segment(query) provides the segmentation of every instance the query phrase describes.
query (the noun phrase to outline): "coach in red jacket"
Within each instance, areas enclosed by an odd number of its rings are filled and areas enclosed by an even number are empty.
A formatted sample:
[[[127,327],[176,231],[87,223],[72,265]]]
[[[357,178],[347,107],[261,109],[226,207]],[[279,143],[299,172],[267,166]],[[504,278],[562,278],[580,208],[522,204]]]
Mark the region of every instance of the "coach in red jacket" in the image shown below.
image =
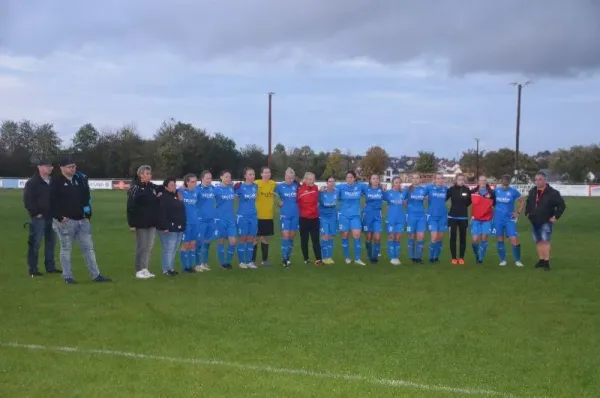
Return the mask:
[[[309,264],[308,241],[310,236],[316,260],[315,265],[322,265],[319,231],[320,226],[318,206],[319,200],[319,190],[315,183],[315,175],[310,172],[305,173],[303,184],[298,188],[297,195],[297,201],[300,215],[299,224],[301,243],[301,249],[305,260],[305,264]]]

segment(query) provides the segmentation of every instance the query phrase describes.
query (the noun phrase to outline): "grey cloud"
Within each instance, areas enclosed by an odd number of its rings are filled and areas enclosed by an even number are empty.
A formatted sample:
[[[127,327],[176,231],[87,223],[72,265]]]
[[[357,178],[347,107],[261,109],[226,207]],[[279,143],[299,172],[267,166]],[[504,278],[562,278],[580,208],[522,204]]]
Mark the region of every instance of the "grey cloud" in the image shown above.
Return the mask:
[[[420,58],[446,61],[451,73],[458,75],[477,72],[514,73],[537,76],[550,75],[572,75],[595,71],[600,64],[600,1],[592,0],[328,0],[198,0],[194,2],[182,0],[145,0],[109,1],[64,0],[53,2],[41,0],[0,0],[0,35],[0,45],[14,53],[40,55],[59,50],[74,51],[86,46],[101,46],[107,53],[158,50],[167,50],[197,62],[222,57],[233,57],[259,60],[285,57],[300,49],[324,59],[341,59],[364,56],[386,64],[393,64]]]

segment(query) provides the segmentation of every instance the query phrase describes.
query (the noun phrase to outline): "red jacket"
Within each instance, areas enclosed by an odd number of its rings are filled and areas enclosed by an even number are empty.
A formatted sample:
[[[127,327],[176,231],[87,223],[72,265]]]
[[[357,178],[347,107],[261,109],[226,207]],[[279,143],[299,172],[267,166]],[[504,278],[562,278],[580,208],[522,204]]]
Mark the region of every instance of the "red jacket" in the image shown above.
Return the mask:
[[[481,190],[477,187],[472,190],[471,201],[472,199],[471,213],[472,211],[472,219],[478,221],[489,221],[493,219],[495,200],[495,196],[494,191],[490,188],[488,188],[486,193],[482,196],[479,191]]]
[[[299,209],[300,218],[315,219],[319,217],[318,205],[319,197],[319,189],[316,185],[310,186],[303,184],[298,188],[297,195],[297,201]]]

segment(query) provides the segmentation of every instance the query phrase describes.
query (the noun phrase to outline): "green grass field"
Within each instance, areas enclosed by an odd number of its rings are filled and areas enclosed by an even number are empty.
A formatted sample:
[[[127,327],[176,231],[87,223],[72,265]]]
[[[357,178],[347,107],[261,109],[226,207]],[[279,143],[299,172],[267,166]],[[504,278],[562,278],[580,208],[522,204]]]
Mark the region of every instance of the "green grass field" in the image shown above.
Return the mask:
[[[95,192],[93,231],[97,257],[102,273],[116,280],[111,284],[91,284],[77,247],[74,252],[75,274],[79,285],[66,286],[58,274],[29,279],[25,262],[27,231],[21,226],[28,219],[21,203],[21,191],[0,191],[2,234],[0,241],[0,397],[420,397],[501,396],[526,397],[600,397],[600,273],[598,251],[599,200],[567,198],[568,211],[555,228],[553,270],[548,273],[532,268],[536,258],[526,219],[520,220],[525,268],[499,267],[493,243],[485,265],[450,266],[446,248],[441,265],[403,265],[395,268],[384,261],[376,266],[345,265],[337,244],[337,264],[319,269],[302,264],[297,242],[292,270],[278,267],[225,271],[213,265],[213,272],[149,280],[134,280],[132,261],[134,240],[124,221],[125,192]],[[151,267],[158,272],[160,246],[157,241]],[[279,259],[278,239],[271,250],[272,260]]]

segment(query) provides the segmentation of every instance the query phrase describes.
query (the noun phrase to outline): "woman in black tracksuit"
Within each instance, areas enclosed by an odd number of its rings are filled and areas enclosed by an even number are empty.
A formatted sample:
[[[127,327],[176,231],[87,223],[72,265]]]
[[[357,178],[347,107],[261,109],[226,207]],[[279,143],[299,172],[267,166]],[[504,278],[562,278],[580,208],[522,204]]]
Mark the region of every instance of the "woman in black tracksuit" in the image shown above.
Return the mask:
[[[447,199],[450,199],[451,206],[448,215],[448,223],[450,230],[450,247],[453,264],[458,258],[463,259],[466,251],[466,237],[468,225],[468,208],[471,203],[471,193],[469,188],[465,184],[466,180],[463,174],[457,174],[454,185],[447,190]],[[459,256],[457,257],[456,248],[457,232],[458,232],[460,241],[459,246]]]

